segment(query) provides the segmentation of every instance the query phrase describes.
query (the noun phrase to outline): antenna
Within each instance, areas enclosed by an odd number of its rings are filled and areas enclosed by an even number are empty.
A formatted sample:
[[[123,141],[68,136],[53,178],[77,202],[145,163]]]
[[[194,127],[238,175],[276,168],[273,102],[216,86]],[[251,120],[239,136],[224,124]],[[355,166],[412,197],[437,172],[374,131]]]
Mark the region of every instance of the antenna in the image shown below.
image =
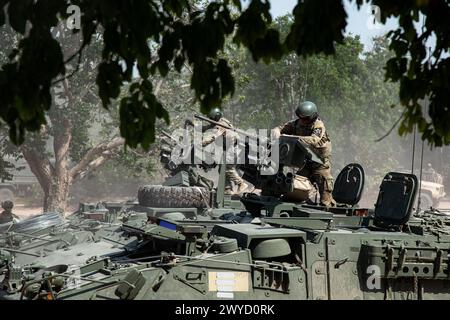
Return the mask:
[[[423,167],[424,147],[424,139],[422,139],[421,153],[420,170],[419,190],[418,202],[417,209],[416,213],[419,213],[421,209],[421,189],[422,183]],[[427,113],[429,100],[428,101],[428,97],[425,97],[424,106],[424,110],[425,114]],[[431,62],[431,47],[428,47],[429,54],[427,63],[430,64]]]
[[[424,146],[424,140],[422,139],[421,153],[420,170],[419,189],[418,204],[417,209],[417,213],[419,213],[421,208],[421,189],[422,183],[423,165]],[[425,105],[425,111],[427,108],[426,103]]]
[[[415,153],[416,137],[416,131],[417,125],[414,125],[413,132],[413,140],[412,157],[411,174],[414,174],[414,169],[415,157]]]

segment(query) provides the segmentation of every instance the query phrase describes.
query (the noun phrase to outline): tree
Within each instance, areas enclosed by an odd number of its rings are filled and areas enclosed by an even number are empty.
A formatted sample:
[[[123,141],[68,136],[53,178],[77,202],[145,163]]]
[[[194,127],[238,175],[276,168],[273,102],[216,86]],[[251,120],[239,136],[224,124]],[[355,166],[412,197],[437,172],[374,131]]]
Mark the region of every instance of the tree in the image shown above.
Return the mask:
[[[21,155],[14,146],[8,139],[8,130],[4,126],[0,128],[0,152],[1,156],[0,159],[0,181],[10,181],[13,177],[11,173],[13,171],[21,168],[16,166],[14,161],[10,160],[20,160]],[[10,28],[0,28],[0,46],[3,48],[11,48],[18,44],[18,38],[14,34]],[[5,50],[0,50],[0,65],[2,65],[8,61],[8,56],[9,52]]]
[[[98,32],[102,32],[104,43],[96,81],[103,104],[107,108],[118,98],[124,85],[131,82],[128,95],[121,99],[120,112],[121,121],[120,132],[130,147],[141,145],[147,149],[154,140],[155,122],[157,118],[169,120],[167,111],[155,95],[151,77],[158,73],[165,78],[171,69],[180,72],[186,63],[192,70],[190,83],[203,112],[221,103],[224,98],[235,93],[235,84],[229,61],[221,55],[228,37],[232,37],[234,43],[249,49],[254,60],[268,62],[279,59],[294,52],[303,57],[318,53],[335,54],[335,44],[343,44],[347,15],[342,1],[328,0],[309,0],[299,1],[293,12],[294,21],[288,34],[282,41],[278,31],[271,27],[270,2],[266,0],[253,0],[244,8],[239,0],[226,0],[207,2],[201,7],[197,1],[179,0],[163,1],[149,0],[145,1],[63,0],[48,1],[42,0],[0,0],[0,24],[7,23],[24,36],[0,71],[0,99],[3,105],[0,116],[9,127],[11,140],[19,144],[24,141],[25,131],[38,131],[46,121],[46,115],[51,106],[51,89],[56,79],[68,76],[67,64],[77,58],[93,40]],[[355,0],[359,7],[365,2],[380,6],[382,22],[391,17],[399,17],[400,27],[390,33],[390,49],[396,54],[386,64],[386,79],[400,82],[400,100],[404,108],[400,133],[410,132],[414,124],[418,124],[424,139],[435,145],[450,144],[450,137],[448,104],[450,92],[448,79],[450,58],[446,54],[450,45],[449,26],[450,8],[446,0],[395,2],[384,0]],[[72,18],[68,5],[78,5],[82,13],[80,26],[83,42],[79,50],[68,59],[64,59],[60,45],[53,37],[51,31],[61,19]],[[429,65],[423,62],[427,59],[426,41],[434,35],[437,39]],[[430,99],[429,112],[432,121],[425,121],[420,101],[426,97]],[[420,32],[413,26],[421,14],[425,18],[424,29]],[[141,78],[134,79],[133,74],[136,67]]]
[[[119,180],[126,185],[126,178],[151,172],[154,164],[147,160],[153,155],[157,159],[157,150],[152,147],[148,153],[141,150],[124,150],[120,148],[124,141],[119,135],[119,109],[116,103],[107,110],[99,109],[100,101],[95,93],[94,85],[102,36],[99,33],[89,47],[85,48],[83,58],[78,62],[72,62],[71,70],[79,69],[73,75],[55,84],[51,89],[52,106],[47,114],[46,125],[41,127],[41,131],[29,135],[23,144],[18,148],[9,142],[4,131],[0,146],[2,156],[24,157],[39,182],[44,194],[43,206],[45,211],[65,211],[71,186],[89,176],[109,162],[114,164],[104,167],[102,174],[109,176],[114,175],[117,168],[123,168],[116,174],[127,174]],[[190,88],[183,83],[188,77],[180,79],[173,74],[165,79],[157,80],[156,94],[161,90],[161,98],[169,108],[176,110],[189,99],[181,95],[180,84],[185,87],[185,94]],[[80,45],[80,39],[77,34],[71,34],[62,24],[53,30],[55,39],[63,43],[64,57],[72,56]],[[10,179],[14,163],[1,158],[0,169],[4,179]],[[10,29],[3,29],[2,34],[3,43],[8,44],[19,41],[19,37]],[[0,60],[5,62],[9,53],[1,51]],[[177,90],[178,95],[173,95],[173,90]]]
[[[47,114],[46,125],[41,127],[40,131],[30,136],[19,148],[33,173],[37,178],[44,193],[44,200],[43,207],[45,211],[56,211],[65,212],[70,187],[72,183],[84,177],[87,173],[101,166],[114,155],[115,150],[125,142],[118,136],[118,132],[111,131],[113,136],[94,144],[89,130],[95,130],[93,118],[101,119],[108,116],[105,112],[100,113],[98,108],[99,102],[91,86],[86,86],[84,80],[92,81],[96,74],[98,40],[86,49],[85,55],[78,65],[79,71],[72,77],[61,81],[52,88],[52,106]],[[71,56],[81,42],[77,34],[71,35],[61,26],[53,30],[54,37],[65,44],[65,56]]]
[[[385,37],[375,38],[373,49],[369,52],[363,52],[363,46],[358,37],[347,36],[342,45],[337,45],[335,55],[329,56],[321,54],[302,59],[294,54],[287,55],[278,61],[269,65],[256,64],[249,54],[241,54],[241,49],[234,47],[228,55],[236,66],[234,76],[241,83],[236,92],[237,97],[228,101],[225,105],[226,114],[234,117],[233,122],[238,126],[244,128],[263,128],[270,129],[295,118],[294,110],[302,100],[313,100],[319,107],[320,115],[324,120],[333,143],[333,167],[335,176],[346,164],[357,162],[362,164],[368,174],[368,189],[378,188],[381,177],[394,168],[398,168],[404,157],[399,157],[410,150],[404,150],[397,137],[391,136],[385,138],[380,142],[375,142],[388,133],[402,113],[397,109],[389,110],[389,106],[398,103],[398,84],[383,81],[383,71],[379,66],[393,57],[388,48],[389,44]],[[292,16],[285,16],[276,20],[273,26],[283,36],[287,35],[293,22]],[[235,116],[236,111],[243,108],[247,111]]]

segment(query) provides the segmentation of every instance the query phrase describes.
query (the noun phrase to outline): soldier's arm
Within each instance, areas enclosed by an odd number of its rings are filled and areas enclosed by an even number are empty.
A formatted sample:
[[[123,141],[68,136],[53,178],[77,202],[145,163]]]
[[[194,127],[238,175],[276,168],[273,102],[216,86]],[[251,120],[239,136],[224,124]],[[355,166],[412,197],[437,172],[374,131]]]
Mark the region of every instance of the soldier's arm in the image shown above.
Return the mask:
[[[322,125],[315,125],[313,129],[311,135],[312,136],[300,136],[300,140],[305,143],[309,145],[314,147],[318,147],[321,141],[325,134],[325,127]]]
[[[282,134],[291,135],[295,133],[294,123],[291,121],[289,122],[288,122],[283,125],[276,127],[274,130],[280,134]]]
[[[218,137],[223,135],[225,134],[227,130],[225,128],[219,127],[217,127],[211,130],[214,131],[214,134],[209,133],[203,140],[202,142],[202,146],[204,147],[214,142]]]
[[[192,120],[190,119],[186,119],[184,125],[185,128],[189,126],[195,127],[194,126],[194,124]]]

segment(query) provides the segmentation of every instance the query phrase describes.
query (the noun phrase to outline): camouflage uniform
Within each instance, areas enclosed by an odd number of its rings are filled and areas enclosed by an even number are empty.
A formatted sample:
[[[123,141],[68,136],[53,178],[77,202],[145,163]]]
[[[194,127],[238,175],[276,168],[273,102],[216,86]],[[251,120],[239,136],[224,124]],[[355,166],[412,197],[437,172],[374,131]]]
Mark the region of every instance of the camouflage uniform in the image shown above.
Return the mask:
[[[243,186],[247,186],[243,179],[238,175],[235,165],[231,164],[226,164],[226,189],[227,193],[230,193],[232,189],[232,181],[240,190]],[[214,135],[209,134],[204,137],[202,142],[202,146],[204,147],[214,142],[221,134],[225,138],[227,134],[227,129],[219,126],[215,126],[214,124],[210,124],[210,125],[203,128],[203,131],[210,130],[216,130]],[[222,117],[218,122],[229,127],[233,127],[230,121]],[[231,144],[235,146],[236,140],[233,132],[230,132],[231,135],[227,137],[232,139]]]
[[[301,125],[300,120],[299,119],[291,121],[280,127],[279,128],[281,134],[300,136],[300,140],[313,148],[324,163],[323,165],[315,164],[307,164],[299,173],[299,174],[307,177],[314,183],[318,185],[321,198],[321,204],[327,206],[334,206],[335,202],[332,196],[333,186],[333,178],[331,174],[331,155],[332,147],[331,142],[323,122],[321,119],[317,118],[315,121],[307,125]]]
[[[2,203],[2,207],[4,210],[4,211],[0,213],[0,224],[3,224],[11,222],[18,222],[21,220],[16,215],[12,213],[13,203],[10,201],[6,201]]]

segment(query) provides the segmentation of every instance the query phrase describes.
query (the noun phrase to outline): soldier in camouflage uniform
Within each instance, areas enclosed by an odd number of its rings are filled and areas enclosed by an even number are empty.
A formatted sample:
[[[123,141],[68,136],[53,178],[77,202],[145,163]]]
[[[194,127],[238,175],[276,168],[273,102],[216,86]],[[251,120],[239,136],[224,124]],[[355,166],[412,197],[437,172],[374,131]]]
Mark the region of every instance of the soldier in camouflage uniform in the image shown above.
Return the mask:
[[[237,194],[244,192],[248,188],[248,184],[238,175],[235,165],[227,164],[226,167],[226,187],[225,191],[228,195],[232,193],[232,182],[238,187]],[[223,136],[225,139],[228,132],[225,128],[213,124],[209,124],[203,127],[203,131],[214,130],[215,135],[209,134],[205,135],[202,142],[202,148],[214,142],[218,137]],[[225,125],[229,127],[233,127],[230,121],[223,117],[223,114],[221,110],[217,108],[215,108],[208,114],[208,118],[212,120],[220,123]],[[233,134],[233,132],[229,132],[232,136],[228,137],[233,139],[231,143],[235,145],[236,139]]]
[[[2,207],[4,210],[4,211],[0,213],[0,224],[2,224],[12,222],[18,222],[20,221],[19,217],[12,213],[12,210],[14,206],[13,202],[9,200],[5,200],[7,201],[2,202]]]
[[[318,109],[314,103],[307,101],[301,104],[296,110],[297,119],[289,122],[280,127],[276,128],[279,134],[292,135],[300,136],[300,140],[310,146],[319,156],[324,163],[323,165],[311,163],[307,164],[298,174],[308,177],[312,182],[318,185],[322,205],[329,207],[336,204],[332,196],[333,186],[333,178],[331,174],[331,155],[332,147],[330,139],[323,122],[318,115]]]

